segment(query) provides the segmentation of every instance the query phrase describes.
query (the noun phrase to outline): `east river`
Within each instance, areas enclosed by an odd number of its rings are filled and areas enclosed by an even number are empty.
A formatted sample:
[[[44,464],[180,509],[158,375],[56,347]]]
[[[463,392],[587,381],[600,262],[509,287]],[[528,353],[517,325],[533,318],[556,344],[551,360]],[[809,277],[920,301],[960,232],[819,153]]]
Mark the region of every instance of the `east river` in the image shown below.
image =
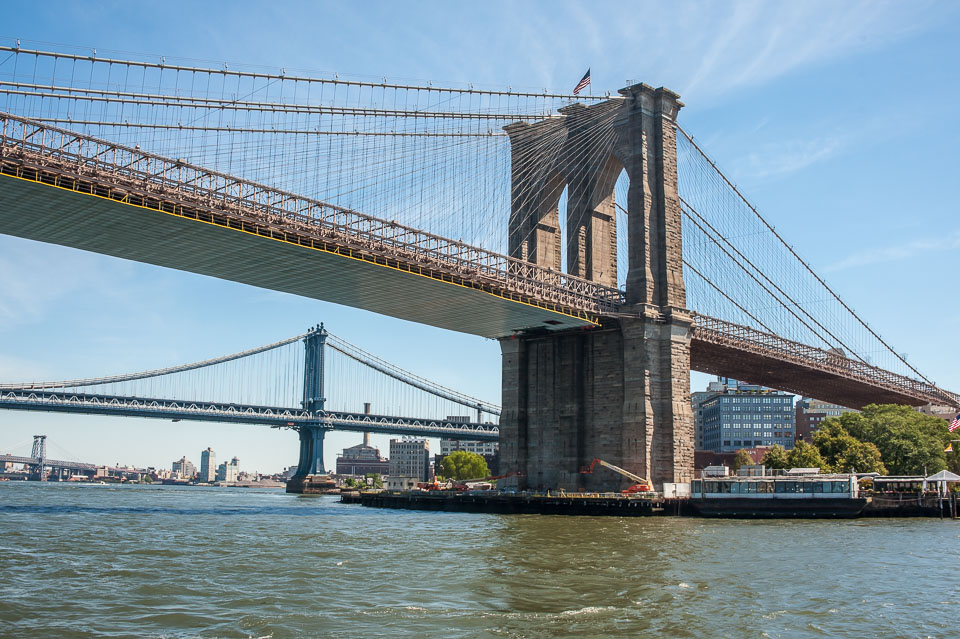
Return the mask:
[[[635,519],[407,512],[339,504],[338,498],[291,496],[280,491],[178,487],[47,484],[0,482],[0,636],[19,637],[484,637],[831,637],[960,637],[960,523],[935,519],[757,522],[660,517]]]

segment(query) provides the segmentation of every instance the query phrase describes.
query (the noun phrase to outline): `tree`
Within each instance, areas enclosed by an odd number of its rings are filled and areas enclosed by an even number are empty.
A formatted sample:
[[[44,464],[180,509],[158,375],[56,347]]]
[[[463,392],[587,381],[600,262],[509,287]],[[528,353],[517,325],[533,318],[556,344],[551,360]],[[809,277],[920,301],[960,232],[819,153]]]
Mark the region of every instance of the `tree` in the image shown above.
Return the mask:
[[[870,404],[860,414],[850,413],[826,420],[821,425],[821,429],[838,424],[850,435],[857,440],[874,444],[880,453],[884,465],[892,475],[908,475],[931,474],[947,468],[947,459],[944,450],[951,437],[944,420],[920,413],[908,406]]]
[[[468,479],[476,479],[483,478],[489,475],[489,470],[486,461],[483,456],[476,453],[459,450],[452,453],[444,458],[440,463],[440,467],[442,475],[451,479],[462,481]]]
[[[882,474],[887,474],[880,451],[873,443],[860,441],[848,433],[843,427],[839,421],[826,420],[816,432],[813,437],[813,443],[817,448],[832,472],[876,472]]]
[[[790,467],[787,453],[783,447],[779,445],[773,445],[764,455],[761,462],[764,465],[769,469],[785,469]]]
[[[364,477],[372,480],[370,487],[377,489],[383,488],[383,483],[381,475],[378,473],[369,473]],[[364,487],[368,486],[364,481]]]
[[[744,449],[739,449],[736,453],[735,457],[732,463],[732,468],[733,472],[737,472],[742,466],[753,465],[755,462],[749,452]]]
[[[817,447],[813,444],[802,441],[796,441],[794,448],[787,453],[788,468],[820,468],[821,470],[830,471],[829,467],[822,457]]]

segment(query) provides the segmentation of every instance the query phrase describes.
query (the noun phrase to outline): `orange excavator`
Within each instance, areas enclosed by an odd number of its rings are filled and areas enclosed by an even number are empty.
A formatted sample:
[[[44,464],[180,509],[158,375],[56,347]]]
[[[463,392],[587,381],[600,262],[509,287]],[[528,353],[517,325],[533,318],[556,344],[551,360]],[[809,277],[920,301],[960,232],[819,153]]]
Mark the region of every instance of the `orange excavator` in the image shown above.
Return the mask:
[[[631,480],[635,483],[621,492],[624,495],[643,495],[653,493],[652,483],[647,479],[630,472],[603,460],[595,457],[589,466],[581,467],[580,474],[590,474],[594,472],[595,467],[599,465],[615,472]]]

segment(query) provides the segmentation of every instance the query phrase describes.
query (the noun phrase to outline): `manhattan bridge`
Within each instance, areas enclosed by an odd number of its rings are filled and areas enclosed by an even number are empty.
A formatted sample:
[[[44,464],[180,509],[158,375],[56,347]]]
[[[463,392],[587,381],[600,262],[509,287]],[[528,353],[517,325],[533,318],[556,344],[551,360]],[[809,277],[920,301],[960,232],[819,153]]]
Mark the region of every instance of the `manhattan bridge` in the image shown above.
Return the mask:
[[[598,456],[659,484],[693,477],[693,419],[689,400],[690,370],[722,375],[858,408],[870,403],[960,405],[960,395],[941,389],[904,359],[807,264],[718,167],[679,121],[680,95],[638,82],[611,95],[586,96],[306,76],[275,70],[173,64],[161,57],[120,60],[85,51],[33,51],[0,46],[0,232],[310,297],[500,341],[503,359],[502,409],[403,371],[318,328],[281,342],[214,360],[141,373],[59,382],[6,383],[0,386],[0,408],[122,414],[267,424],[300,430],[302,468],[322,474],[322,435],[330,428],[501,441],[501,463],[519,473],[515,486],[577,488],[580,467]],[[366,402],[391,409],[370,415],[357,408]],[[371,396],[360,398],[351,390],[361,377]]]

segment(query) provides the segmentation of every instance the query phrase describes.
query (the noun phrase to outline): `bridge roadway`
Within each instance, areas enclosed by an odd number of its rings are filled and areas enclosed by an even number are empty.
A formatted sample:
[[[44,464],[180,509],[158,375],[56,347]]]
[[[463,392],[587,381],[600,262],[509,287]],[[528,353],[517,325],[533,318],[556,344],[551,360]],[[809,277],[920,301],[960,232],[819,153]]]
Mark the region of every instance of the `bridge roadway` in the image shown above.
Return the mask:
[[[172,420],[189,420],[264,425],[279,428],[318,424],[329,429],[399,435],[438,437],[476,441],[497,441],[499,437],[499,426],[491,424],[465,423],[426,418],[411,418],[325,410],[321,416],[301,409],[231,404],[179,401],[31,389],[15,390],[0,391],[0,408],[35,411],[167,419]]]
[[[43,462],[45,467],[59,468],[68,470],[83,471],[96,471],[97,467],[95,464],[50,459],[44,458]],[[30,457],[0,454],[0,463],[9,463],[34,465],[38,462],[36,458]]]
[[[420,323],[493,338],[528,330],[552,331],[597,325],[624,312],[620,291],[397,224],[198,167],[5,114],[0,114],[0,232],[348,305]],[[694,313],[691,356],[692,369],[780,388],[855,408],[874,402],[960,404],[960,396],[913,379],[753,329]]]

